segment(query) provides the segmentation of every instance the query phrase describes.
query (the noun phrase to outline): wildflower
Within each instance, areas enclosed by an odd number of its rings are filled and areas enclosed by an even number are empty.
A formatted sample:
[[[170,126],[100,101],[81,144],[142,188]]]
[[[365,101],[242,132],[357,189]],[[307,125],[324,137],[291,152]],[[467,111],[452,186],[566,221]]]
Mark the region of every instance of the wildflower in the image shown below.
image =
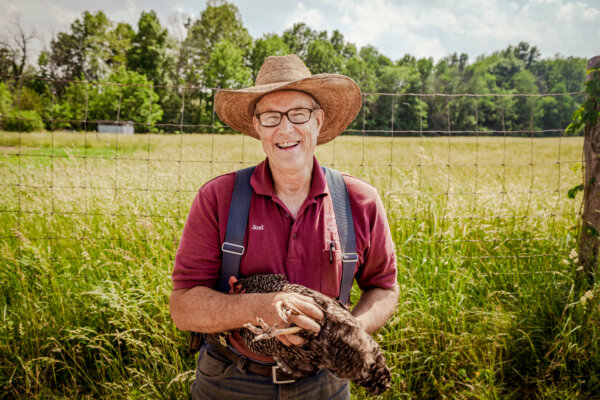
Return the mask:
[[[591,290],[589,290],[585,292],[585,294],[581,297],[580,301],[582,305],[584,305],[589,301],[593,299],[593,294]]]
[[[575,250],[577,249],[572,249],[569,255],[569,258],[573,260],[577,259],[578,255],[577,251]]]

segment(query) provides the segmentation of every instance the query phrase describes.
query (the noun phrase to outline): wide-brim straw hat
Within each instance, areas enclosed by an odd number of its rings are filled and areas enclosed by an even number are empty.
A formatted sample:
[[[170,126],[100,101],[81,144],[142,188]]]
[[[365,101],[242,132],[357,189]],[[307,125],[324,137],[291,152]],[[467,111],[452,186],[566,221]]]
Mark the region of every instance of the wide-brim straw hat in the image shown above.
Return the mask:
[[[358,114],[362,102],[360,89],[354,80],[346,76],[337,74],[320,74],[312,75],[306,66],[297,56],[292,54],[287,56],[273,56],[266,58],[257,75],[255,86],[236,90],[230,89],[219,90],[215,97],[215,111],[222,121],[235,130],[258,139],[259,135],[254,127],[252,119],[255,112],[255,104],[266,94],[283,90],[298,90],[309,94],[315,98],[325,115],[324,121],[317,140],[317,144],[323,144],[332,140],[345,130]]]

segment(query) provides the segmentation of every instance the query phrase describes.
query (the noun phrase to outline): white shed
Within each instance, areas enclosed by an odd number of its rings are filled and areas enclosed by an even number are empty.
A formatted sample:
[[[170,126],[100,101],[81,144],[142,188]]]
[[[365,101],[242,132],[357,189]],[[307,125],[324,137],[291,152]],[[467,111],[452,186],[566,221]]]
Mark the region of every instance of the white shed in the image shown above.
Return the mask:
[[[99,121],[98,124],[98,133],[110,133],[121,134],[134,135],[134,123],[131,121],[118,122],[114,121]]]

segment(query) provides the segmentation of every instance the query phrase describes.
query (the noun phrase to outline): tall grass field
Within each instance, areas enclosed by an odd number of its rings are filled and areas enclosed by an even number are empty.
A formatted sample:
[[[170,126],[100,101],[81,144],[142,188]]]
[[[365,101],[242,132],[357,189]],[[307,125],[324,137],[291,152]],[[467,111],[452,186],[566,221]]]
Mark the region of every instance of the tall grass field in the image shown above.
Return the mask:
[[[600,288],[578,292],[573,284],[577,265],[576,243],[582,195],[569,200],[567,191],[582,182],[581,162],[582,138],[534,138],[473,137],[397,138],[344,136],[317,148],[317,158],[323,164],[360,177],[377,187],[386,208],[397,252],[400,298],[394,316],[374,337],[382,346],[393,375],[392,389],[380,397],[386,399],[565,399],[600,398]],[[194,358],[186,353],[187,334],[176,329],[169,316],[170,273],[182,228],[194,195],[202,183],[219,174],[260,162],[264,157],[258,141],[239,135],[119,135],[63,132],[19,133],[0,132],[0,399],[89,398],[136,398],[181,399],[189,397],[189,386],[194,378]],[[353,398],[361,399],[369,397],[361,388],[352,387]]]

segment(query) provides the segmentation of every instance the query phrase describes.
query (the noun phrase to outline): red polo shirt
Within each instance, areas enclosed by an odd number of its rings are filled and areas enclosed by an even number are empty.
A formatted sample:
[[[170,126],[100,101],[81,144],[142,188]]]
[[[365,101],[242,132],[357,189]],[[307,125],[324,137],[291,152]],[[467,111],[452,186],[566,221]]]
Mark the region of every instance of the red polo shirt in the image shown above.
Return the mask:
[[[252,196],[240,272],[243,276],[255,273],[284,273],[290,282],[301,284],[332,297],[338,297],[342,268],[341,251],[332,202],[325,175],[315,158],[310,192],[300,209],[296,219],[292,218],[287,208],[275,195],[268,160],[258,164],[251,178]],[[215,178],[204,185],[194,200],[187,219],[176,256],[172,277],[174,289],[183,289],[201,285],[218,289],[221,264],[221,246],[224,241],[235,176],[234,172]],[[343,175],[349,193],[356,237],[356,246],[359,259],[355,272],[355,279],[362,290],[376,287],[388,289],[396,283],[396,265],[394,247],[384,208],[375,188],[359,179],[348,175]],[[336,251],[329,251],[332,241]]]

